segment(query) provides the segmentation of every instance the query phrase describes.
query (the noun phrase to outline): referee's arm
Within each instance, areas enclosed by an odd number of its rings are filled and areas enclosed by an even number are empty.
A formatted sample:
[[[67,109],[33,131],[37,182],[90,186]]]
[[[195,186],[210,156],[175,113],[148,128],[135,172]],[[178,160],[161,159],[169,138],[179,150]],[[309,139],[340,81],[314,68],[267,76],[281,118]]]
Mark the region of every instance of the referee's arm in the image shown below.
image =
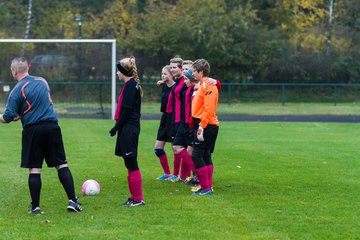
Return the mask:
[[[9,123],[10,121],[6,121],[3,116],[3,114],[0,114],[0,122],[3,123]],[[20,118],[21,117],[17,116],[15,117],[11,120],[12,121],[16,121],[20,119]]]

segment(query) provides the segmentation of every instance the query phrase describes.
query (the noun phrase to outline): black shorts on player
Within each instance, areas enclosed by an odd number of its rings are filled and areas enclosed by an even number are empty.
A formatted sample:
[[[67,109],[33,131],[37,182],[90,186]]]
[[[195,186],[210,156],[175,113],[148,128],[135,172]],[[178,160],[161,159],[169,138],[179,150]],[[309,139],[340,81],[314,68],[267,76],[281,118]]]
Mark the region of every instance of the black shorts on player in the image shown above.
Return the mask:
[[[48,167],[53,167],[68,163],[67,162],[62,138],[61,130],[57,122],[41,122],[31,125],[29,125],[23,129],[22,136],[22,155],[21,168],[42,168],[43,161],[45,160]]]
[[[139,139],[140,127],[136,125],[130,124],[125,124],[121,130],[118,133],[115,150],[115,155],[120,156],[124,158],[135,157],[137,157],[138,139]]]
[[[172,144],[174,145],[178,145],[186,147],[188,146],[189,139],[188,141],[188,124],[184,123],[176,123],[175,126],[173,134],[173,140]]]
[[[218,132],[219,127],[215,125],[212,125],[208,124],[206,128],[204,130],[204,137],[205,141],[202,142],[198,141],[197,137],[195,134],[194,139],[192,157],[192,158],[197,169],[198,169],[205,166],[206,165],[212,164],[211,153],[213,153]]]
[[[171,142],[172,140],[171,134],[172,128],[172,118],[171,114],[165,113],[163,113],[161,119],[160,124],[157,135],[157,139],[158,141]]]
[[[208,124],[206,128],[205,127],[203,135],[205,140],[206,141],[201,142],[198,140],[196,134],[194,134],[194,139],[193,146],[197,145],[195,146],[205,149],[210,150],[210,153],[213,153],[214,151],[216,141],[218,133],[219,127],[215,125]]]

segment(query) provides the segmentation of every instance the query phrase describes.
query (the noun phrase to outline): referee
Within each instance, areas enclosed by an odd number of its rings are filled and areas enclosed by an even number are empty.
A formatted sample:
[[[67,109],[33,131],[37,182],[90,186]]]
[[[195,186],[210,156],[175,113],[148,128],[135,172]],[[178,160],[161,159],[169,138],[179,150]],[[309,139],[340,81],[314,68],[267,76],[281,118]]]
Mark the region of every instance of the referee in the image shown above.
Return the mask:
[[[45,79],[40,77],[30,76],[28,72],[28,62],[24,57],[19,57],[12,60],[11,65],[11,73],[17,83],[8,98],[6,108],[4,114],[0,116],[0,122],[7,123],[21,119],[23,129],[22,134],[22,148],[21,167],[29,169],[28,183],[31,197],[31,201],[29,213],[37,215],[42,213],[40,209],[41,173],[44,158],[48,167],[55,167],[58,171],[58,177],[68,197],[68,202],[67,211],[81,212],[82,209],[75,194],[73,178],[67,164],[61,131],[50,95],[50,90],[48,84]]]

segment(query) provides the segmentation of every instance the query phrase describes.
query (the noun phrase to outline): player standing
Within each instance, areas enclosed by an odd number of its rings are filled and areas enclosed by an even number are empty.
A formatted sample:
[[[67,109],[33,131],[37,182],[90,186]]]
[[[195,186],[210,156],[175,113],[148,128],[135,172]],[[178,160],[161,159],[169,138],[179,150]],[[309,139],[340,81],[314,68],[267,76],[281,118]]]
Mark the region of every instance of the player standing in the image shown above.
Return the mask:
[[[199,87],[200,83],[200,82],[195,79],[195,77],[192,72],[192,68],[189,68],[184,74],[185,80],[185,84],[186,84],[188,88],[186,93],[186,97],[185,101],[186,109],[190,109],[190,113],[186,115],[186,121],[187,121],[189,125],[188,132],[188,144],[187,151],[190,156],[192,156],[195,132],[196,132],[194,126],[194,119],[191,115],[191,104],[194,97]],[[193,174],[193,177],[188,177],[185,182],[188,185],[192,185],[192,191],[198,191],[201,187],[199,184],[196,174],[196,170],[194,165],[192,161],[191,169]],[[210,78],[207,79],[208,84],[216,85],[216,86],[219,92],[220,91],[221,85],[220,81]]]
[[[183,160],[182,166],[186,168],[190,168],[192,160],[186,150],[187,146],[187,131],[188,125],[185,121],[185,114],[186,110],[185,105],[185,95],[188,87],[184,83],[184,78],[182,70],[183,61],[180,57],[176,57],[170,60],[170,70],[172,74],[176,80],[176,83],[173,87],[171,93],[172,98],[169,99],[168,105],[171,105],[172,114],[173,134],[172,148],[174,153],[174,167],[173,176],[170,177],[169,180],[174,181],[180,181],[185,180],[187,176],[180,176],[183,178],[178,178],[181,164]],[[187,173],[187,170],[183,171]]]
[[[219,127],[219,123],[216,114],[218,102],[218,89],[214,84],[209,84],[208,79],[210,72],[210,64],[204,59],[198,59],[193,63],[192,70],[196,80],[200,81],[200,85],[192,101],[192,115],[194,119],[194,125],[197,130],[196,136],[194,139],[192,158],[195,164],[197,176],[200,183],[201,189],[193,193],[193,195],[209,195],[213,193],[212,187],[213,171],[213,165],[211,155],[214,149]]]
[[[55,167],[58,171],[58,177],[68,197],[68,203],[67,210],[81,213],[82,209],[75,194],[73,179],[72,175],[67,163],[63,143],[62,136],[57,117],[50,95],[50,89],[46,80],[40,77],[30,76],[28,72],[28,63],[25,58],[20,57],[12,60],[11,65],[11,72],[14,79],[18,82],[10,94],[7,101],[6,109],[3,115],[0,115],[0,122],[7,123],[21,119],[23,128],[22,135],[22,150],[21,167],[29,169],[28,183],[31,197],[31,201],[29,213],[37,215],[42,213],[40,209],[41,175],[42,165],[45,158],[48,167]]]
[[[142,189],[142,177],[138,166],[137,155],[138,145],[140,130],[141,102],[142,90],[140,86],[140,82],[134,56],[120,60],[117,64],[117,74],[120,80],[124,80],[124,85],[119,96],[116,110],[114,118],[117,121],[115,125],[109,132],[112,137],[117,133],[117,138],[115,150],[115,155],[122,157],[128,172],[127,181],[128,179],[128,185],[131,197],[121,205],[131,207],[144,205]]]
[[[167,113],[166,106],[167,108],[168,99],[172,88],[175,83],[172,75],[170,71],[170,66],[168,65],[162,68],[162,80],[158,81],[157,84],[158,86],[163,85],[162,90],[160,111],[162,112],[162,116],[160,121],[160,125],[158,129],[157,138],[154,149],[154,151],[159,160],[164,172],[165,173],[156,179],[158,180],[167,180],[171,176],[170,169],[166,152],[164,151],[165,143],[167,142],[171,142],[171,135],[172,125],[171,123],[172,119],[171,113]]]

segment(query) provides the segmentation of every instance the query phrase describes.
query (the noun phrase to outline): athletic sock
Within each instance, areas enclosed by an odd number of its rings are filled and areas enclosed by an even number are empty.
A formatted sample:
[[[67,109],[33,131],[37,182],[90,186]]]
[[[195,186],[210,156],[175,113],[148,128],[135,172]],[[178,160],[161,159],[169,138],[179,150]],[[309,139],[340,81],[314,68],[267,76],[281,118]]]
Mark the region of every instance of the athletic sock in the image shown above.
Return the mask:
[[[31,198],[32,202],[31,201],[32,209],[33,210],[37,207],[39,207],[40,198],[41,186],[42,185],[41,180],[41,175],[38,173],[32,174],[34,173],[30,173],[29,175],[28,182]]]
[[[166,153],[164,154],[159,157],[160,163],[162,166],[163,170],[165,174],[170,174],[170,172],[171,174],[170,169],[167,156]]]
[[[208,177],[209,187],[212,188],[213,176],[213,164],[211,164],[207,166],[208,173]]]
[[[155,154],[159,159],[160,163],[162,166],[163,170],[165,174],[170,174],[170,169],[167,156],[166,153],[163,148],[155,148],[154,150]]]
[[[129,173],[129,177],[128,178],[130,190],[132,200],[133,199],[139,202],[143,200],[142,189],[142,178],[140,170],[136,170]]]
[[[173,174],[174,176],[178,176],[179,174],[181,162],[181,155],[179,154],[174,154],[174,169]]]
[[[58,177],[67,195],[68,199],[70,199],[75,202],[77,202],[77,200],[75,194],[73,178],[71,173],[68,167],[64,167],[58,170]]]
[[[212,188],[210,186],[209,188],[208,174],[208,170],[207,166],[203,166],[205,167],[202,167],[198,169],[197,170],[197,176],[199,180],[200,185],[202,189],[209,190]]]
[[[128,174],[127,178],[128,184],[128,188],[132,199],[132,192],[130,179],[130,175],[131,171],[128,169],[127,168]]]
[[[186,149],[183,149],[180,154],[182,159],[181,164],[180,178],[183,180],[186,180],[187,177],[190,177],[191,173],[192,158],[191,157],[188,153]]]

